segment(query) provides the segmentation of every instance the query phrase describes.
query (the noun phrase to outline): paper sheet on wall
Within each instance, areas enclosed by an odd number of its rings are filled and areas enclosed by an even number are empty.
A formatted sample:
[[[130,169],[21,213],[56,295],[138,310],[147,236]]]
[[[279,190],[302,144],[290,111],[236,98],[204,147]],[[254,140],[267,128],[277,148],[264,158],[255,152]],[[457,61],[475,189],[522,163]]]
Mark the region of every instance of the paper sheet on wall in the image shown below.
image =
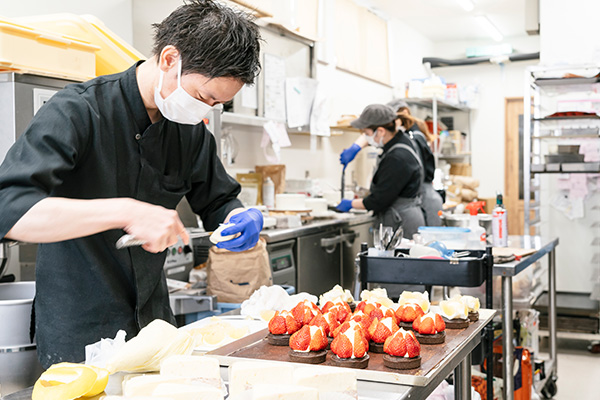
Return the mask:
[[[310,121],[311,112],[317,89],[318,83],[315,79],[302,77],[287,78],[285,82],[286,107],[287,115],[287,123],[289,128],[295,128],[309,125]]]
[[[281,148],[292,146],[284,124],[280,122],[268,121],[263,127],[263,134],[261,142],[261,148],[263,149],[263,153],[266,159],[271,163],[279,163],[281,159],[280,156],[280,152]],[[270,155],[267,151],[270,142],[274,155]]]
[[[246,84],[242,87],[241,94],[241,99],[242,107],[253,109],[258,109],[258,93],[256,85],[250,85]]]
[[[270,54],[265,54],[263,66],[264,74],[264,117],[281,121],[286,120],[285,95],[285,62],[283,58]]]
[[[330,125],[331,103],[329,93],[325,84],[319,83],[316,93],[310,117],[310,133],[314,136],[331,136]]]

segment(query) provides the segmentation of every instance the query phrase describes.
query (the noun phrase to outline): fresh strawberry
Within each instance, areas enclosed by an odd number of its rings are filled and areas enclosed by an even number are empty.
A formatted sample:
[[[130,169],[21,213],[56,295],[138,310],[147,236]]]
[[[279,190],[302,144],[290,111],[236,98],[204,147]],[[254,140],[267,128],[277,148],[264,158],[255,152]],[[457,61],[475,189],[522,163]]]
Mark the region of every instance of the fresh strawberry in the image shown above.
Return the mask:
[[[291,313],[287,312],[286,315],[285,319],[287,331],[288,334],[292,334],[299,330],[302,326],[302,325],[298,323]]]
[[[367,340],[370,340],[370,336],[368,332],[368,330],[371,324],[372,324],[372,320],[369,316],[362,313],[356,313],[355,311],[355,314],[351,319],[350,321],[354,321],[359,323]]]
[[[310,322],[316,315],[320,313],[320,311],[317,306],[313,303],[308,301],[304,301],[299,303],[291,310],[292,314],[298,323],[302,325],[306,325],[310,323]]]
[[[329,326],[327,321],[323,316],[322,314],[318,314],[310,321],[309,326],[311,325],[314,326],[318,326],[324,331],[326,335],[329,333]]]
[[[310,341],[310,350],[313,351],[318,351],[322,350],[326,348],[328,343],[327,337],[322,328],[318,327],[321,328],[317,330],[311,338]]]
[[[351,358],[353,353],[353,349],[352,344],[349,340],[345,335],[337,335],[334,339],[331,344],[331,349],[334,354],[341,358]]]
[[[371,319],[375,319],[376,318],[380,320],[383,319],[384,315],[383,310],[382,310],[379,308],[373,308],[368,314]]]
[[[310,332],[310,326],[303,326],[300,330],[291,335],[289,342],[290,347],[294,350],[299,351],[303,351],[307,350],[309,346],[311,341]]]
[[[436,330],[433,318],[429,317],[425,318],[422,317],[420,320],[417,331],[422,334],[435,334]],[[413,323],[413,328],[415,327],[415,323]],[[417,321],[416,319],[415,322]]]
[[[328,327],[328,336],[333,337],[333,332],[337,329],[340,324],[333,313],[332,312],[328,312],[324,314],[323,313],[323,318],[327,321]]]
[[[395,312],[393,309],[389,308],[385,310],[383,317],[386,318],[392,318],[392,320],[394,323],[394,324],[398,325],[398,319],[395,314]]]
[[[356,329],[354,336],[354,354],[356,358],[362,358],[367,353],[369,345],[368,340],[360,329]]]
[[[407,322],[411,322],[420,316],[424,315],[424,313],[420,306],[416,304],[406,304],[400,306],[396,312],[396,315],[400,321]]]
[[[327,312],[336,304],[331,301],[327,301],[323,307],[321,309],[321,313],[323,313],[323,314]]]
[[[440,332],[444,331],[446,327],[445,323],[440,315],[436,313],[435,316],[435,327],[438,332]]]
[[[338,303],[331,309],[336,311],[336,319],[337,319],[339,323],[341,323],[345,322],[352,313],[350,308],[348,304],[346,303]]]
[[[413,332],[408,332],[404,338],[405,343],[406,341],[406,345],[407,353],[409,358],[413,358],[418,356],[420,355],[420,351],[421,349],[420,344],[414,335]]]
[[[407,350],[406,341],[405,343],[404,336],[400,333],[389,337],[386,341],[384,345],[384,352],[390,355],[395,356],[402,357],[406,354]]]
[[[364,313],[364,309],[367,303],[364,301],[362,301],[358,303],[355,308],[355,313],[359,311],[363,311]]]
[[[285,318],[278,313],[280,312],[276,312],[274,316],[271,319],[268,324],[269,332],[272,334],[276,334],[278,335],[285,334],[287,331]]]

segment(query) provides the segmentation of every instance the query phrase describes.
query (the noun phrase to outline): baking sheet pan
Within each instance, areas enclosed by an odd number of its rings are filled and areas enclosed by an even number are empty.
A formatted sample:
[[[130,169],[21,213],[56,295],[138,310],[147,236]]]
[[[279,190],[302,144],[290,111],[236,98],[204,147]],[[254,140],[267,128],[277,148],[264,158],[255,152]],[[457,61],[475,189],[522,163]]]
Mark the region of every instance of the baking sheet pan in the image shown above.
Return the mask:
[[[420,368],[405,371],[389,369],[383,365],[383,355],[369,352],[370,360],[367,369],[356,370],[358,379],[362,380],[416,386],[425,386],[436,376],[438,372],[445,364],[450,362],[463,347],[472,340],[479,340],[480,333],[487,323],[492,319],[496,312],[496,310],[480,309],[480,320],[470,324],[468,328],[456,330],[446,329],[446,339],[443,344],[435,345],[421,345],[421,352],[422,362]],[[290,363],[288,355],[289,347],[285,346],[273,346],[268,344],[265,338],[269,331],[265,329],[222,347],[206,354],[217,357],[222,365],[229,365],[237,361],[250,359]],[[325,363],[319,365],[334,366],[331,362],[331,351],[329,351]],[[299,366],[309,365],[292,363]]]

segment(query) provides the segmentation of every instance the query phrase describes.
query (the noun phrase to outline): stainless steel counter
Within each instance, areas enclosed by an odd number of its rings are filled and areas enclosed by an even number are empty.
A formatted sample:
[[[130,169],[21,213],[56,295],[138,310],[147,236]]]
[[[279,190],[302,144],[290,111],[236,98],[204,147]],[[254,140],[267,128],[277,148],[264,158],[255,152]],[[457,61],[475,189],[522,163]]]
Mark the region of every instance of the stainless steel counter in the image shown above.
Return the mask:
[[[309,222],[297,228],[277,229],[271,229],[263,230],[260,236],[265,239],[267,243],[277,242],[292,239],[317,233],[321,231],[325,228],[334,227],[342,228],[367,223],[371,223],[375,221],[375,218],[369,213],[364,214],[339,214],[338,218],[315,220]]]

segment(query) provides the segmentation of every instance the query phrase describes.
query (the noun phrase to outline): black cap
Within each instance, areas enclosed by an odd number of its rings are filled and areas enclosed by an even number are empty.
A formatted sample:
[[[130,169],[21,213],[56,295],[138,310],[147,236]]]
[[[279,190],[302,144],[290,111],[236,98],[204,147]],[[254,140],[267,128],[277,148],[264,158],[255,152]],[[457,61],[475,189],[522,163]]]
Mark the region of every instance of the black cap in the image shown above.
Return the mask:
[[[396,113],[390,106],[381,104],[371,104],[364,109],[359,118],[351,122],[351,126],[358,129],[364,129],[372,127],[387,125],[394,121],[397,117]]]
[[[398,98],[396,98],[387,103],[388,107],[389,106],[396,112],[401,108],[409,108],[408,105],[405,100]]]

